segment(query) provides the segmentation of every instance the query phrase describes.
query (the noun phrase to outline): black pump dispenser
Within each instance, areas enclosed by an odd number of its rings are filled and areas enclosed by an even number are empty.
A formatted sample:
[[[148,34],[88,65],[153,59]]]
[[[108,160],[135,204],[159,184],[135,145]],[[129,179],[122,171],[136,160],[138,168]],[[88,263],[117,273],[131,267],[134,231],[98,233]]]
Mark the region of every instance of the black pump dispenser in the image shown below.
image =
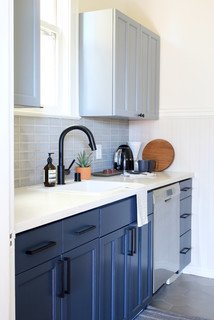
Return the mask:
[[[56,182],[56,168],[52,163],[53,159],[52,161],[51,155],[55,153],[48,153],[49,156],[47,160],[47,164],[44,168],[44,185],[47,187],[51,187],[55,186]]]

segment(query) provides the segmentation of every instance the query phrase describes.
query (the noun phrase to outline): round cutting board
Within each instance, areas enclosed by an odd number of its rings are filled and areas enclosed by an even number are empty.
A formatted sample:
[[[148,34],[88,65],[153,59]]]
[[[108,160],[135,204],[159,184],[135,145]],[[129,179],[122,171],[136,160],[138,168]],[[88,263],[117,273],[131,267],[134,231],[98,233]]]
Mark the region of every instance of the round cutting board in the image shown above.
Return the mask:
[[[160,139],[156,139],[148,143],[145,147],[142,154],[142,159],[148,159],[155,160],[156,162],[156,168],[152,170],[155,171],[159,172],[164,170],[170,166],[174,159],[174,155],[175,155],[174,149],[170,143],[168,141]]]

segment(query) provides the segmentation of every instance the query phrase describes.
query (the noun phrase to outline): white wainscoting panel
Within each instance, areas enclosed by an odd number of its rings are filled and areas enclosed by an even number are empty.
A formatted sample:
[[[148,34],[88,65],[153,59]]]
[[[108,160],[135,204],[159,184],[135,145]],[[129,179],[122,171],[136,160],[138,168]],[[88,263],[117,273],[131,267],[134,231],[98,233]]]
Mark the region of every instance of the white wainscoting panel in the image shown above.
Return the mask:
[[[192,262],[185,270],[186,273],[191,273],[197,275],[214,278],[214,118],[205,116],[199,117],[192,117],[184,115],[179,117],[165,117],[161,116],[159,121],[129,121],[129,141],[143,141],[142,149],[150,141],[154,139],[166,139],[172,144],[175,150],[175,158],[173,164],[166,170],[171,171],[182,171],[194,173],[193,183],[192,222]]]

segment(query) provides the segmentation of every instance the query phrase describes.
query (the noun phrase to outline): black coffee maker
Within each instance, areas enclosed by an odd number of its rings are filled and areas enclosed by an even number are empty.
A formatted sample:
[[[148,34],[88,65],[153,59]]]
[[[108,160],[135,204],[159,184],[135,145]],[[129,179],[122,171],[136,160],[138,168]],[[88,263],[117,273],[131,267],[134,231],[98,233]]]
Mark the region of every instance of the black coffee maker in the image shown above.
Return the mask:
[[[132,151],[128,145],[120,145],[116,151],[114,155],[114,168],[119,171],[130,170],[134,170],[134,161]]]

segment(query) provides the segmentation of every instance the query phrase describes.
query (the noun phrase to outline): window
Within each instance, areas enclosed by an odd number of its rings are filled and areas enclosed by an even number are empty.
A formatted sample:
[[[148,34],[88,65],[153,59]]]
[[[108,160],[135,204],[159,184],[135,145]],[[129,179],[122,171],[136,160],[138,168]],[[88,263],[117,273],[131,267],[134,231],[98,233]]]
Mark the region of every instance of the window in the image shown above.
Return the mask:
[[[79,118],[79,111],[78,104],[79,100],[78,87],[78,39],[78,19],[79,13],[78,4],[78,0],[40,0],[40,86],[40,104],[45,108],[15,108],[15,115],[32,116],[46,116],[75,118]]]
[[[45,113],[78,117],[79,113],[78,106],[78,0],[40,0],[40,36],[41,54],[40,61],[41,83],[40,87],[41,93],[41,104],[44,108]]]
[[[58,62],[58,47],[60,30],[57,24],[57,0],[41,0],[40,5],[40,79],[41,105],[47,107],[56,107],[58,103],[57,86],[59,73],[57,71],[59,63]]]

